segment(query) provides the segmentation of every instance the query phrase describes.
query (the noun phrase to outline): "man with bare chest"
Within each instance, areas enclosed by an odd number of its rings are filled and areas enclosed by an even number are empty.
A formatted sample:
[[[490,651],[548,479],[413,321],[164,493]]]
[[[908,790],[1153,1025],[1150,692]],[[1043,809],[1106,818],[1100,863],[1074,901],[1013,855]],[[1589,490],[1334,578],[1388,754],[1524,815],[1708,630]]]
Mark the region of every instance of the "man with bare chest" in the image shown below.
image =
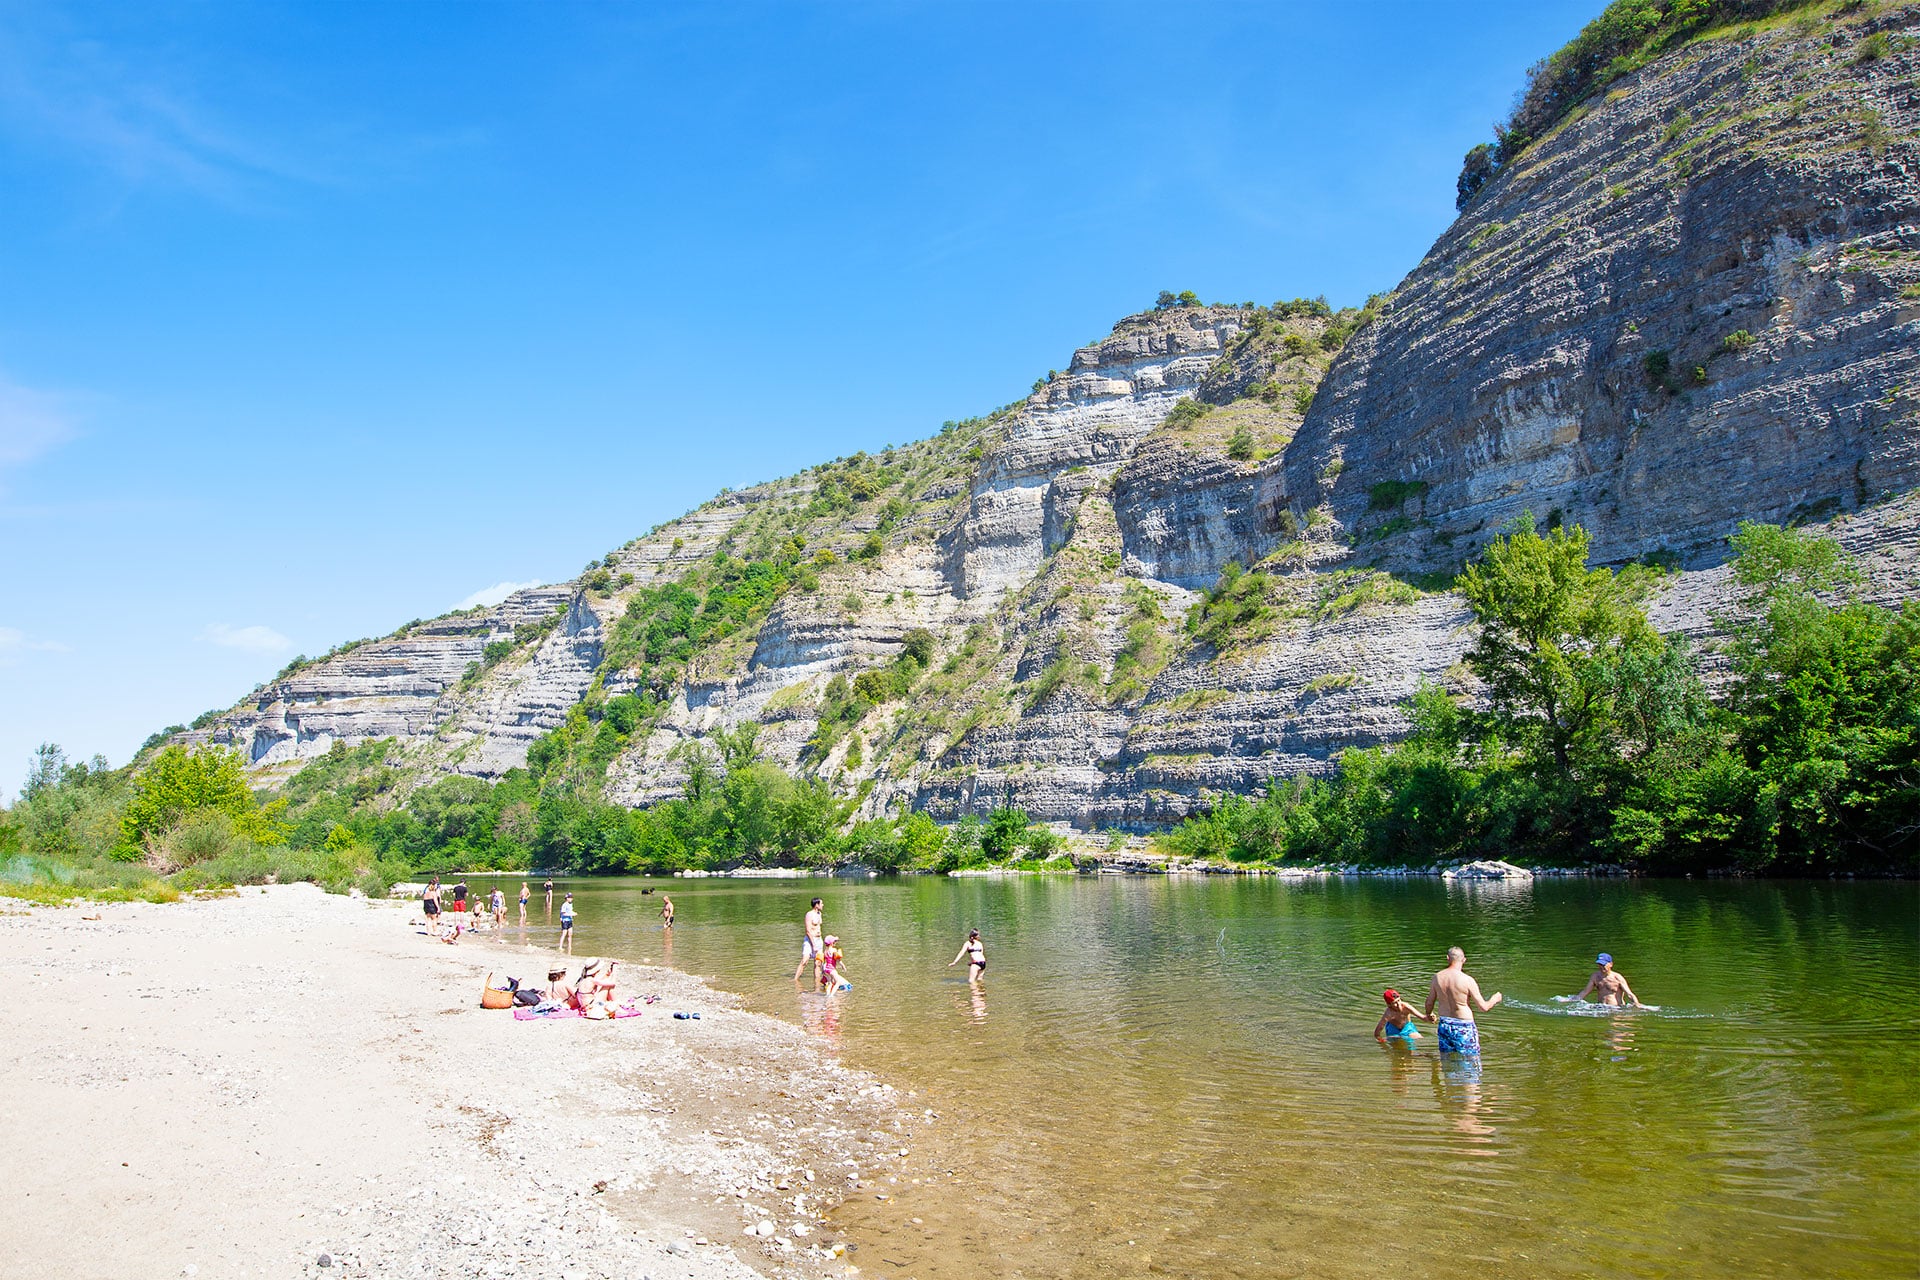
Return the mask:
[[[1437,1027],[1438,1048],[1441,1052],[1477,1055],[1480,1049],[1473,1011],[1475,1005],[1483,1013],[1502,1002],[1503,994],[1497,991],[1491,998],[1483,998],[1477,981],[1464,971],[1464,952],[1458,946],[1447,949],[1448,966],[1433,977],[1424,1011],[1428,1016],[1438,1012]]]
[[[1584,1001],[1592,993],[1597,993],[1600,1003],[1607,1006],[1620,1007],[1629,1002],[1636,1008],[1644,1007],[1623,976],[1614,970],[1612,956],[1607,953],[1600,953],[1595,963],[1599,966],[1577,998]]]

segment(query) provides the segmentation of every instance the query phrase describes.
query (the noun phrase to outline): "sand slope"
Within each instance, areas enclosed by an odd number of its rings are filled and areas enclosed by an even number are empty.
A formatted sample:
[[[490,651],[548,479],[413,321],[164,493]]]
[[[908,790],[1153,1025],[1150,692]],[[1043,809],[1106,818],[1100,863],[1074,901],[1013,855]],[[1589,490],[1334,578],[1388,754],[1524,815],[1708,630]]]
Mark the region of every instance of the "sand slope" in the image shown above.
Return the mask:
[[[7,993],[0,1067],[0,1183],[13,1192],[0,1242],[0,1274],[49,1277],[290,1276],[752,1277],[759,1270],[820,1276],[844,1269],[826,1254],[822,1215],[850,1185],[849,1173],[881,1167],[905,1136],[897,1112],[867,1079],[831,1071],[801,1029],[747,1012],[683,974],[622,966],[623,994],[659,993],[645,1016],[613,1023],[519,1021],[476,1005],[488,969],[538,977],[546,956],[434,944],[409,927],[410,905],[352,901],[297,884],[176,905],[105,904],[0,914],[0,968]],[[764,1216],[785,1244],[741,1234]],[[701,1010],[700,1021],[673,1021],[673,1009]]]

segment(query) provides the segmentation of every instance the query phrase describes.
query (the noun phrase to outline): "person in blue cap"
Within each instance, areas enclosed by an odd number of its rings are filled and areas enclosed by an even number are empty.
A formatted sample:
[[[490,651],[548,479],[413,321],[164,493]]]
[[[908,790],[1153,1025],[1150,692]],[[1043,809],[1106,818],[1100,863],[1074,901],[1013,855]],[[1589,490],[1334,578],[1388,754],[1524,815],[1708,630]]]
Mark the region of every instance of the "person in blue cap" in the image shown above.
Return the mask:
[[[1596,963],[1598,967],[1576,999],[1585,1001],[1593,993],[1597,992],[1600,1003],[1609,1006],[1621,1007],[1629,1001],[1634,1008],[1643,1008],[1642,1004],[1631,988],[1624,976],[1613,969],[1613,959],[1611,955],[1603,952],[1598,955]]]

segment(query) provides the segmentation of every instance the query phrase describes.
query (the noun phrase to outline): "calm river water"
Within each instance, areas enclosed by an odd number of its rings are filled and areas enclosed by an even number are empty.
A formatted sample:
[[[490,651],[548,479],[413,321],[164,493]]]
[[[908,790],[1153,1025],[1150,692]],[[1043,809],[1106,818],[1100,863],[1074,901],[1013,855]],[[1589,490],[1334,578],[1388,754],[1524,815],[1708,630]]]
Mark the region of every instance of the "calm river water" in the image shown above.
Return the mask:
[[[1913,884],[1542,880],[1529,887],[1451,886],[1439,881],[1035,877],[972,879],[917,877],[873,880],[573,880],[580,912],[576,950],[670,963],[744,995],[749,1006],[801,1023],[940,1114],[912,1143],[918,1186],[902,1173],[887,1202],[859,1196],[839,1213],[865,1277],[1372,1276],[1402,1268],[1440,1277],[1913,1276],[1920,1270],[1920,990],[1920,889]],[[1469,971],[1508,1002],[1483,1018],[1480,1065],[1439,1058],[1430,1033],[1410,1050],[1372,1039],[1385,985],[1420,1001],[1449,944],[1466,949]],[[793,990],[803,910],[813,894],[827,899],[827,929],[843,938],[855,991],[830,1000]],[[1656,1012],[1584,1017],[1553,998],[1579,991],[1603,949]],[[977,990],[947,967],[970,925],[983,930],[990,970]],[[672,891],[680,919],[669,943],[657,916],[659,888]]]

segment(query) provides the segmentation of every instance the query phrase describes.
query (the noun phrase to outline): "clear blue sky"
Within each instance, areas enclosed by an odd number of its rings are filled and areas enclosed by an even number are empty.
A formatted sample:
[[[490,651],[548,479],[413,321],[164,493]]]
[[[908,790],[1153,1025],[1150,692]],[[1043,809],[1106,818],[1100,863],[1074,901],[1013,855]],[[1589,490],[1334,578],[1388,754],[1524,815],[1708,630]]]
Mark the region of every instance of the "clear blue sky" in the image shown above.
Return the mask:
[[[495,584],[553,580],[716,492],[911,437],[1007,401],[1165,287],[1221,301],[1323,295],[1345,304],[1394,285],[1450,221],[1458,159],[1509,106],[1527,65],[1567,40],[1602,3],[1323,4],[21,4],[0,0],[0,794],[12,795],[39,741],[122,763],[152,730],[233,701],[293,656],[441,612]]]

